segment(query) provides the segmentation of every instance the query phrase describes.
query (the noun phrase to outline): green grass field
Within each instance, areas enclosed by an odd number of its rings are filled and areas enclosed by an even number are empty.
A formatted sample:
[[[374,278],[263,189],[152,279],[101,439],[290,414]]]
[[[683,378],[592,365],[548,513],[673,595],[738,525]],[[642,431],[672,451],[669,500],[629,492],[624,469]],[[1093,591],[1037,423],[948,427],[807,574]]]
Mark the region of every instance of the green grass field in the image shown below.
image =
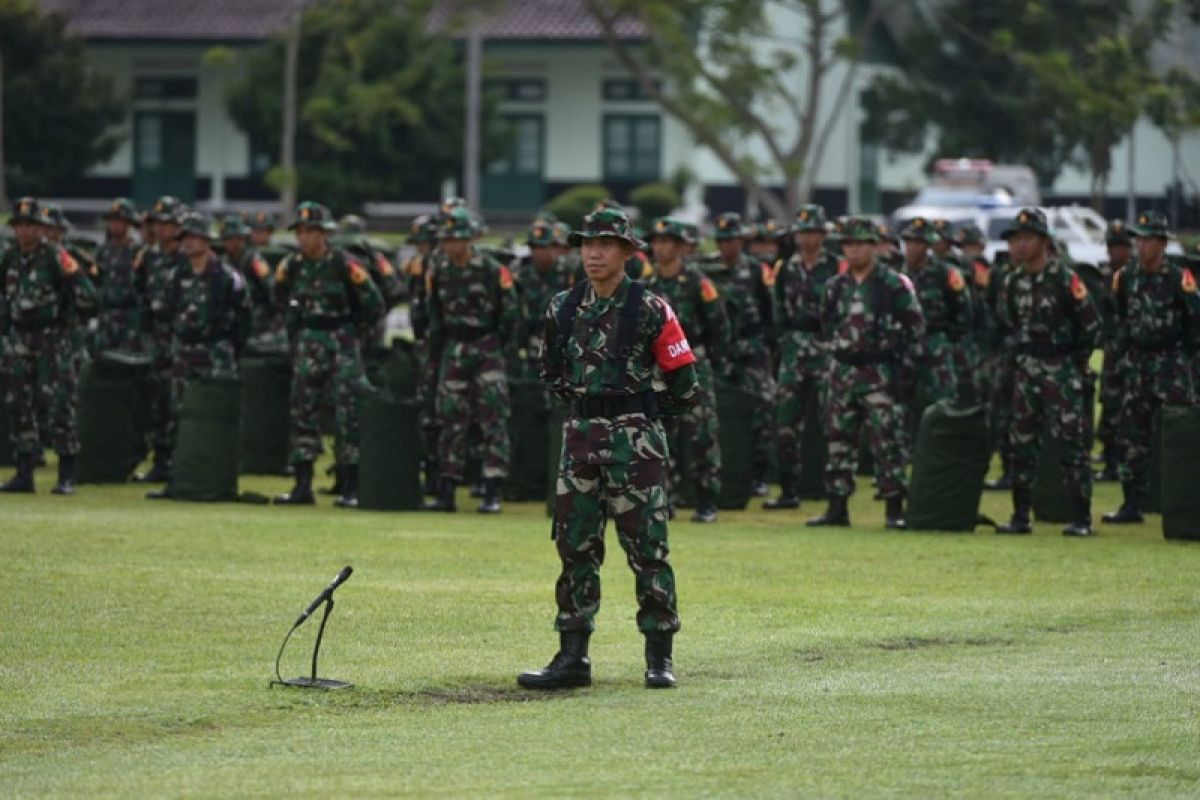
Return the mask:
[[[819,505],[777,514],[724,512],[717,526],[674,524],[671,534],[685,628],[677,639],[678,690],[653,692],[641,688],[641,638],[635,633],[631,576],[611,534],[604,603],[592,649],[597,683],[592,689],[550,696],[520,692],[514,675],[545,662],[554,650],[552,586],[558,567],[541,506],[510,504],[499,518],[480,518],[470,502],[457,516],[336,511],[325,498],[317,510],[144,502],[141,487],[84,487],[74,499],[49,496],[51,476],[43,469],[37,497],[0,497],[0,556],[6,564],[0,639],[0,787],[2,796],[844,796],[1198,796],[1200,786],[1200,546],[1163,541],[1156,516],[1139,529],[1104,527],[1095,540],[1067,540],[1047,524],[1030,537],[884,533],[881,507],[861,491],[854,500],[855,530],[812,531],[801,524]],[[347,563],[357,572],[339,592],[321,673],[357,683],[353,691],[322,693],[266,687],[279,641],[298,611]],[[304,674],[315,625],[300,631],[285,658],[284,675]],[[242,488],[273,492],[287,487],[284,479],[247,479]],[[1098,489],[1096,513],[1116,506],[1115,486]],[[1008,497],[989,494],[984,511],[1004,518]]]

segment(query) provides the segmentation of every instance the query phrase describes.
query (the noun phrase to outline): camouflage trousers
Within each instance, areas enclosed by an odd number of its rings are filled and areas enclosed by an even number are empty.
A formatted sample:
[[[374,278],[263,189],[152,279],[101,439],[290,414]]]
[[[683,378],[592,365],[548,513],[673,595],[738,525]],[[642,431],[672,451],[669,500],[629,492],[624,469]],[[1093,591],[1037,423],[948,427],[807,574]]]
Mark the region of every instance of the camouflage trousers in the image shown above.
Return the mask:
[[[1010,435],[1013,417],[1013,400],[1015,389],[1015,360],[1011,354],[1001,351],[989,357],[987,373],[987,388],[989,428],[1006,475],[1010,467],[1012,459],[1012,448]]]
[[[172,372],[171,343],[169,339],[163,341],[156,335],[151,343],[152,363],[147,382],[150,418],[151,443],[155,451],[165,453],[170,451],[172,442],[170,434],[170,403]]]
[[[700,390],[698,400],[680,415],[665,419],[666,430],[670,443],[668,461],[670,491],[672,499],[681,497],[684,476],[683,461],[687,460],[690,466],[692,479],[699,490],[715,498],[721,491],[721,457],[718,420],[714,379],[711,362],[699,355],[695,366]]]
[[[482,478],[487,479],[503,479],[508,473],[510,446],[507,422],[510,412],[508,386],[504,357],[497,339],[492,335],[475,342],[449,342],[444,346],[441,358],[436,406],[436,419],[440,429],[438,456],[440,474],[445,478],[461,483],[466,477],[469,437],[472,427],[477,427],[482,448]]]
[[[883,497],[903,496],[907,486],[906,468],[907,456],[904,442],[905,414],[884,377],[882,367],[855,367],[835,362],[830,367],[825,412],[825,423],[828,457],[825,475],[826,489],[830,496],[849,497],[855,490],[854,478],[863,430],[865,426],[868,445],[874,459],[879,491]]]
[[[622,415],[617,420],[568,418],[563,427],[563,448],[556,485],[553,533],[562,568],[556,587],[557,614],[554,627],[560,631],[592,631],[601,596],[599,569],[605,558],[604,532],[608,518],[612,519],[626,559],[635,576],[638,630],[646,632],[679,630],[674,572],[669,562],[666,486],[666,444],[663,430],[658,423],[640,415]]]
[[[97,354],[107,350],[117,350],[132,353],[145,353],[147,347],[139,308],[109,308],[101,311],[98,321],[98,325],[92,340],[92,351]]]
[[[341,466],[354,466],[359,463],[360,423],[358,401],[367,386],[364,365],[357,337],[352,328],[347,326],[331,331],[304,328],[296,335],[290,396],[291,416],[291,464],[313,463],[321,452],[320,409],[327,392],[331,390],[334,403],[335,437],[337,444],[336,461]]]
[[[775,419],[778,463],[781,485],[785,491],[795,490],[798,484],[800,467],[803,462],[801,448],[804,437],[806,417],[811,404],[824,404],[824,389],[827,370],[823,359],[809,359],[801,363],[798,358],[794,362],[787,360],[787,350],[785,346],[783,363],[777,389],[775,407]]]
[[[1085,368],[1068,358],[1040,359],[1030,355],[1018,355],[1015,360],[1014,384],[1015,388],[1012,403],[1013,417],[1010,440],[1012,451],[1011,477],[1014,489],[1032,489],[1035,482],[1042,434],[1046,432],[1053,439],[1061,443],[1065,485],[1069,496],[1091,499],[1092,477],[1089,455],[1092,435],[1091,408],[1086,407],[1092,394],[1085,383],[1093,378]]]
[[[3,367],[7,373],[5,398],[14,448],[19,455],[34,455],[44,443],[48,444],[60,455],[71,455],[79,452],[79,440],[76,425],[78,374],[74,342],[63,328],[52,328],[34,332],[12,332],[7,336]]]
[[[754,439],[753,467],[756,479],[764,479],[769,465],[774,435],[774,407],[776,396],[776,386],[773,374],[771,353],[765,341],[756,338],[739,340],[734,343],[730,355],[729,377],[731,382],[758,397],[759,408],[751,422]]]
[[[926,342],[926,358],[915,365],[915,390],[910,412],[909,428],[913,433],[913,441],[923,412],[929,405],[958,396],[960,389],[960,380],[966,380],[968,373],[965,366],[965,358],[960,357],[963,347],[952,343],[944,333],[935,333],[928,336]]]
[[[427,462],[436,462],[440,429],[436,413],[436,403],[440,361],[431,351],[428,339],[417,340],[414,350],[417,362],[417,377],[416,398],[419,404],[419,423],[423,454]]]
[[[1118,471],[1122,483],[1132,483],[1142,497],[1147,489],[1154,417],[1164,404],[1192,404],[1196,399],[1188,356],[1181,351],[1169,352],[1131,352],[1122,375],[1123,392],[1116,432],[1117,445],[1122,455],[1118,465]]]
[[[177,440],[180,416],[188,383],[194,379],[211,377],[234,378],[238,376],[237,358],[233,342],[226,340],[197,344],[176,342],[174,346],[169,386],[167,435],[170,448],[173,453]]]
[[[1101,412],[1099,425],[1097,431],[1097,438],[1107,452],[1117,453],[1122,448],[1118,440],[1119,420],[1124,392],[1123,387],[1123,372],[1120,355],[1114,347],[1110,345],[1104,348],[1100,382],[1100,400]]]

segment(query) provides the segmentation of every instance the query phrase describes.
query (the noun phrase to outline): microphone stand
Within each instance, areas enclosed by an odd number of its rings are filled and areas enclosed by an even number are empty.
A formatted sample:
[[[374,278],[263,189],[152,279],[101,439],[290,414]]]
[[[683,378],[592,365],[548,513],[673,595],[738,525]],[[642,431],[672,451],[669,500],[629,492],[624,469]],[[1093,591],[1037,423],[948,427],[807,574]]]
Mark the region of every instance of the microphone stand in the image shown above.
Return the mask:
[[[332,593],[324,603],[324,609],[314,646],[312,656],[310,676],[302,676],[283,680],[279,671],[279,661],[293,632],[298,628],[299,624],[293,626],[284,640],[276,660],[276,679],[269,681],[269,688],[278,685],[299,688],[330,690],[352,688],[354,684],[334,679],[317,677],[319,652],[326,624],[334,605]]]

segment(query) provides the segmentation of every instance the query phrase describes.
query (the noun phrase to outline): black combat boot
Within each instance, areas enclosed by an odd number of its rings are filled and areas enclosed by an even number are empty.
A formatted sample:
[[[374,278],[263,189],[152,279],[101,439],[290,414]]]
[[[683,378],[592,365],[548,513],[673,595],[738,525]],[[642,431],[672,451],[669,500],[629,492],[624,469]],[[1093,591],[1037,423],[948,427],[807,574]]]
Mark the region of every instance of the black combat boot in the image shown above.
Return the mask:
[[[752,495],[755,497],[765,497],[769,495],[769,486],[765,477],[765,470],[760,467],[754,469],[754,477],[752,483]]]
[[[295,482],[291,491],[281,495],[277,495],[273,500],[274,504],[281,505],[315,505],[315,499],[312,488],[313,470],[313,462],[300,462],[295,465]]]
[[[1115,482],[1119,480],[1118,465],[1118,461],[1116,453],[1109,447],[1105,447],[1102,457],[1103,468],[1094,474],[1094,480],[1097,482]]]
[[[166,483],[171,478],[171,457],[165,450],[156,448],[154,453],[152,465],[150,470],[137,476],[136,481],[146,483]]]
[[[907,529],[907,524],[904,518],[904,495],[895,495],[886,498],[885,517],[885,528],[891,530],[903,530]]]
[[[1070,499],[1073,511],[1073,522],[1062,530],[1063,536],[1078,537],[1090,537],[1095,535],[1091,523],[1090,498],[1077,494]]]
[[[317,489],[318,493],[331,496],[342,496],[345,494],[344,483],[345,479],[344,472],[345,469],[339,464],[335,463],[327,468],[325,474],[329,476],[333,477],[333,483],[330,487]]]
[[[16,473],[12,478],[0,486],[0,492],[9,493],[35,493],[33,458],[31,454],[21,454],[17,456]]]
[[[498,479],[485,479],[484,484],[484,494],[480,505],[477,510],[479,513],[488,514],[500,513],[502,507],[501,502],[501,481]]]
[[[791,480],[782,482],[780,494],[777,498],[764,502],[762,506],[764,510],[779,510],[796,509],[800,507],[800,501],[793,482]]]
[[[529,689],[549,690],[588,686],[592,684],[591,663],[587,654],[590,631],[560,631],[560,649],[545,668],[538,670],[521,673],[517,679],[520,686]]]
[[[334,502],[335,506],[341,508],[357,508],[358,503],[359,467],[357,464],[340,467],[340,495]]]
[[[485,481],[479,480],[480,481],[471,482],[468,495],[473,499],[480,499],[484,497],[486,489],[485,488]]]
[[[436,463],[431,459],[427,459],[423,461],[423,474],[424,478],[422,486],[422,492],[423,496],[434,497],[438,494],[438,477]]]
[[[441,512],[456,512],[456,504],[455,495],[456,483],[453,479],[443,477],[440,481],[437,495],[435,499],[426,502],[423,507],[423,510]]]
[[[715,498],[710,490],[698,490],[698,495],[696,508],[691,518],[691,521],[704,524],[713,523],[717,520],[717,510]]]
[[[1123,503],[1117,511],[1102,515],[1102,522],[1116,524],[1136,524],[1144,522],[1144,517],[1140,509],[1139,494],[1134,483],[1130,481],[1122,484],[1123,494]]]
[[[172,490],[170,482],[168,482],[161,487],[150,491],[145,494],[145,499],[157,500],[170,499],[173,497]]]
[[[1013,514],[1008,523],[998,526],[996,530],[997,534],[1032,534],[1031,518],[1032,498],[1031,490],[1014,488],[1012,492],[1013,504]]]
[[[676,679],[673,673],[672,647],[673,643],[673,633],[668,631],[659,631],[646,634],[645,639],[645,657],[646,661],[645,684],[646,688],[674,688],[676,684]]]
[[[57,484],[52,488],[52,494],[61,495],[73,495],[75,491],[75,474],[76,456],[72,454],[63,454],[59,456]]]
[[[830,494],[826,511],[820,516],[807,520],[806,527],[820,527],[829,526],[848,527],[850,523],[848,508],[848,497]]]

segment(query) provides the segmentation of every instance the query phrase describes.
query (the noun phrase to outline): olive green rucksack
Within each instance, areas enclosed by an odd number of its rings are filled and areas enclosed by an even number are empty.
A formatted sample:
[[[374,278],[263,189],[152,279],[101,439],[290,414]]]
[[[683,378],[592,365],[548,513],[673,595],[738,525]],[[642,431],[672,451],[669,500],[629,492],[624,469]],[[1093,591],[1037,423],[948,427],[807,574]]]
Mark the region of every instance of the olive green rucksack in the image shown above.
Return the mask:
[[[359,508],[371,510],[415,510],[421,508],[422,502],[420,479],[421,444],[418,416],[419,404],[412,400],[393,400],[380,393],[373,392],[362,396],[361,437],[359,472]]]
[[[0,466],[12,466],[15,462],[15,456],[8,414],[7,403],[2,401],[6,391],[5,382],[7,378],[4,372],[0,371]]]
[[[242,360],[240,370],[242,381],[240,443],[240,473],[245,474],[278,475],[284,473],[289,461],[291,364],[288,359],[279,357],[249,356]]]
[[[1163,406],[1161,413],[1160,457],[1155,459],[1160,477],[1162,526],[1164,538],[1200,541],[1200,493],[1197,489],[1196,475],[1200,472],[1200,405]]]
[[[200,501],[236,501],[238,497],[238,477],[242,388],[241,381],[235,378],[197,378],[188,382],[183,398],[174,457],[174,467],[170,485],[171,497],[177,500]]]
[[[912,462],[912,471],[906,520],[909,530],[973,531],[979,520],[979,507],[990,458],[987,415],[984,406],[957,408],[950,401],[944,400],[928,406],[920,422]]]
[[[137,418],[139,398],[150,370],[149,355],[107,351],[85,365],[79,383],[78,428],[80,447],[77,464],[78,483],[125,483],[144,454],[145,444],[144,434]]]
[[[544,455],[549,450],[551,421],[544,384],[539,380],[515,380],[509,382],[510,412],[508,426],[511,450],[509,475],[503,486],[504,499],[512,501],[536,501],[544,498],[546,491],[548,462]]]

